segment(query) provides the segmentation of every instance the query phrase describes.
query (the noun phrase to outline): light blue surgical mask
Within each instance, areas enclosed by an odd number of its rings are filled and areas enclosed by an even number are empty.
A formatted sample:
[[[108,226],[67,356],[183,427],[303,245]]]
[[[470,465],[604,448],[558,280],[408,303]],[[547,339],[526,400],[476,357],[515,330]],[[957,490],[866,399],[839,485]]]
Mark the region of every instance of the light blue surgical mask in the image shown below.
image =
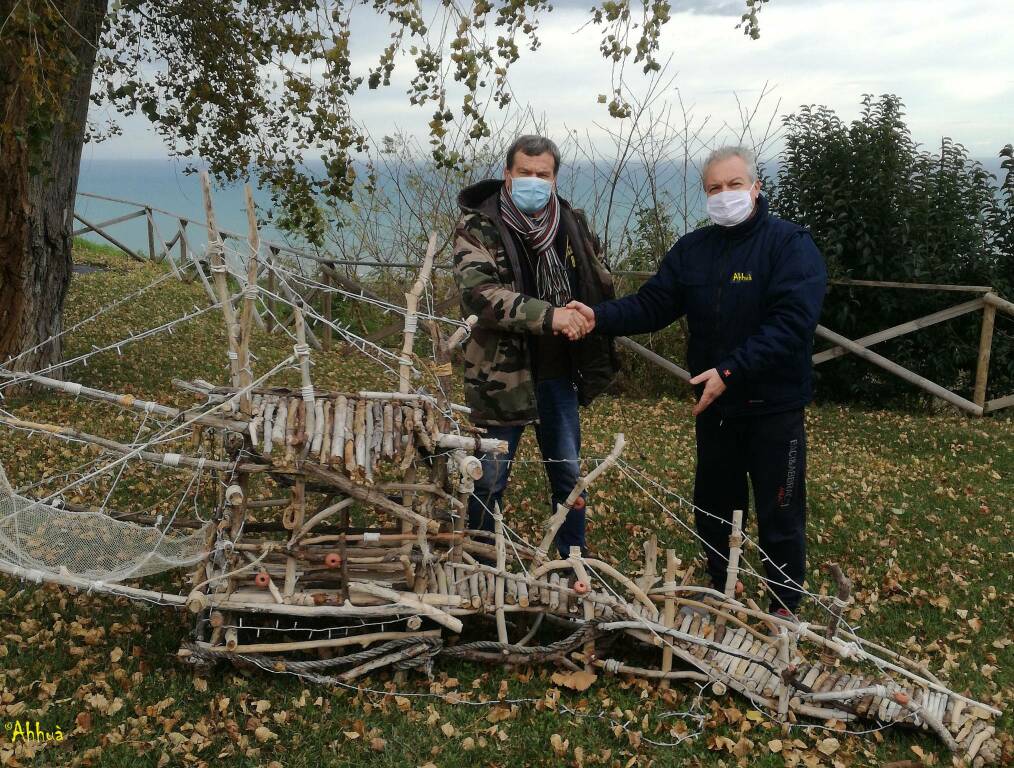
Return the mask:
[[[510,191],[512,200],[519,209],[528,214],[533,214],[545,207],[548,203],[552,192],[552,183],[537,177],[525,176],[523,177],[512,177]]]

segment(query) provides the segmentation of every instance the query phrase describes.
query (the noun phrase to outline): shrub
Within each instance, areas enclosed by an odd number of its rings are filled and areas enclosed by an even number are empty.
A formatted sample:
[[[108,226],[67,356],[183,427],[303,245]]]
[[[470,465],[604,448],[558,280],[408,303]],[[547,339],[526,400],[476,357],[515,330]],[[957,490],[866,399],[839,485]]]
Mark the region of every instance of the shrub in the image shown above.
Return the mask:
[[[936,152],[923,151],[913,140],[904,120],[904,107],[898,96],[864,97],[861,117],[847,125],[827,107],[810,106],[784,118],[786,146],[779,158],[776,182],[769,192],[773,213],[809,227],[827,262],[831,276],[866,280],[989,285],[1009,299],[1014,293],[1014,163],[1010,145],[1002,150],[1004,177],[1000,183],[967,154],[965,147],[945,137]],[[973,313],[876,346],[878,352],[944,386],[970,397],[979,338],[980,313]],[[833,286],[826,299],[821,323],[850,338],[857,338],[958,303],[960,294],[915,290]],[[818,396],[839,400],[861,400],[878,402],[911,398],[914,390],[905,382],[850,355],[817,367]],[[1014,336],[1005,322],[997,319],[989,388],[993,397],[1014,390]]]

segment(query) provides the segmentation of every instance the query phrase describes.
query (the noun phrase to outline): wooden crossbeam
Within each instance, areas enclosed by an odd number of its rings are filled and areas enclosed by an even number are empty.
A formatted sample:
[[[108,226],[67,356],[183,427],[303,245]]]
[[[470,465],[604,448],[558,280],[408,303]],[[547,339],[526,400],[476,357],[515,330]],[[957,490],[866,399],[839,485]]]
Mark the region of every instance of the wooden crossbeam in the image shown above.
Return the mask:
[[[100,226],[89,221],[75,212],[74,218],[84,224],[97,234],[103,238],[135,260],[143,262],[145,260],[120,241],[100,228]]]
[[[144,208],[109,220],[107,220],[94,225],[87,225],[72,232],[73,238],[95,230],[95,228],[102,228],[110,226],[140,217],[146,215]]]
[[[880,355],[868,349],[854,341],[832,331],[819,324],[816,329],[816,335],[844,348],[848,351],[869,362],[880,367],[925,391],[965,411],[977,416],[983,415],[984,409],[972,402]]]
[[[904,335],[959,316],[981,309],[986,302],[981,297],[878,332],[855,340],[855,343],[863,347],[869,347],[881,342]],[[845,355],[850,352],[839,345],[814,355],[812,361],[814,366]]]
[[[627,337],[616,337],[617,344],[626,348],[637,354],[652,363],[675,375],[684,381],[689,382],[691,376],[689,372],[672,362],[640,344]]]

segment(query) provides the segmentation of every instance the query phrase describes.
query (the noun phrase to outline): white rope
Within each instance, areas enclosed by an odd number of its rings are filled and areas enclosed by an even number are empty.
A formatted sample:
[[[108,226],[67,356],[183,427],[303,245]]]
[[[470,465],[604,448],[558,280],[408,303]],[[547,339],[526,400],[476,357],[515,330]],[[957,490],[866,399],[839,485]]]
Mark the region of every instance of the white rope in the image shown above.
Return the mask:
[[[172,467],[178,467],[181,458],[182,458],[181,454],[175,453],[165,453],[162,457],[162,463],[167,466]]]

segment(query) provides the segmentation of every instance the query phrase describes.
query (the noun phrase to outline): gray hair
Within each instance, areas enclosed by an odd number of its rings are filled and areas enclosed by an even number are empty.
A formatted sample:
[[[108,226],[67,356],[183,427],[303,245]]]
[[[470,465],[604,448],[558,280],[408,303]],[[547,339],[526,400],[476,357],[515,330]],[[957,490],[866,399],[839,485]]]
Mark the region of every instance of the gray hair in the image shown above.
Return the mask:
[[[506,169],[512,169],[515,155],[518,151],[529,156],[536,156],[549,152],[554,160],[554,174],[558,173],[561,162],[560,152],[556,144],[551,140],[545,137],[537,135],[522,135],[511,144],[506,153]]]
[[[753,151],[741,145],[726,145],[712,151],[707,158],[702,169],[702,179],[706,177],[708,170],[712,164],[726,160],[735,157],[742,159],[747,166],[749,177],[751,182],[755,182],[758,178],[758,173],[756,161],[756,157]]]

